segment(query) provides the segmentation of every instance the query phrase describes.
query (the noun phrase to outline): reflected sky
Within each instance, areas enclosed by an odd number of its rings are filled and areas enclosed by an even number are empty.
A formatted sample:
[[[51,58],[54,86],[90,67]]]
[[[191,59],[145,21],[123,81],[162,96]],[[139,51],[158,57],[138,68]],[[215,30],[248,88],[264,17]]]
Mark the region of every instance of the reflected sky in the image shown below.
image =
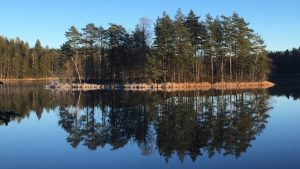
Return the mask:
[[[282,96],[269,96],[265,99],[259,100],[262,102],[266,101],[270,109],[265,112],[269,117],[264,118],[262,123],[251,122],[252,127],[261,124],[266,125],[261,132],[253,133],[254,138],[239,157],[232,154],[225,156],[223,147],[210,158],[207,150],[194,161],[186,153],[184,160],[179,158],[178,151],[174,151],[172,156],[166,160],[164,148],[165,142],[160,140],[170,136],[177,138],[174,142],[170,141],[172,147],[185,144],[176,141],[185,141],[180,136],[185,136],[173,130],[171,125],[174,121],[165,119],[177,118],[187,120],[187,124],[194,122],[187,117],[177,116],[179,107],[181,113],[193,116],[201,113],[189,112],[190,108],[195,102],[183,101],[196,95],[180,93],[183,105],[170,100],[180,94],[160,94],[145,96],[138,94],[107,93],[85,94],[80,95],[80,112],[76,117],[85,117],[86,106],[91,104],[91,100],[94,96],[95,108],[95,118],[100,122],[103,109],[110,112],[114,109],[108,106],[115,105],[117,118],[115,120],[119,121],[127,118],[128,122],[138,122],[136,117],[125,116],[128,111],[121,111],[127,108],[136,115],[143,114],[144,107],[140,108],[141,104],[146,106],[147,116],[140,116],[147,119],[149,124],[148,131],[153,132],[152,142],[154,146],[151,152],[145,155],[137,143],[136,132],[131,133],[135,128],[123,129],[129,125],[121,125],[118,131],[124,129],[127,140],[122,147],[115,149],[109,138],[104,147],[99,146],[93,151],[82,141],[74,149],[67,140],[70,134],[63,125],[58,122],[62,120],[62,107],[69,113],[75,111],[78,103],[79,94],[53,93],[42,89],[38,90],[29,88],[15,91],[2,92],[0,96],[0,110],[5,111],[14,109],[19,111],[23,109],[25,113],[22,118],[11,121],[8,125],[2,124],[0,128],[1,139],[0,144],[0,159],[1,167],[8,169],[13,168],[102,168],[110,169],[115,168],[195,168],[199,169],[216,168],[254,168],[258,169],[273,168],[299,168],[300,164],[299,154],[300,130],[299,100]],[[254,92],[258,96],[268,96],[265,91],[225,92],[206,92],[198,93],[199,98],[215,99],[214,105],[216,113],[221,102],[219,96],[224,95],[228,100],[230,95],[245,93],[245,96],[252,97]],[[186,124],[181,120],[175,122],[178,131],[187,132],[191,131],[188,127],[187,131],[180,129]],[[12,104],[10,98],[15,101],[17,96],[26,101],[18,106]],[[107,115],[107,123],[112,125],[113,116]],[[39,104],[32,103],[33,96],[40,99]],[[248,107],[253,107],[254,104],[260,105],[255,98]],[[265,110],[265,107],[254,106],[254,110]],[[249,138],[244,136],[243,132],[235,136],[241,138]],[[175,132],[175,137],[168,135],[170,131]],[[195,133],[205,138],[204,132]],[[99,105],[108,105],[105,109],[96,106]],[[210,125],[222,122],[216,119]],[[210,144],[206,144],[201,146],[208,149]],[[203,104],[205,110],[209,110],[208,105]],[[247,113],[237,117],[248,117]],[[42,109],[41,114],[35,112]],[[134,112],[133,107],[140,111]],[[170,128],[165,128],[170,122]],[[148,113],[154,109],[154,113]],[[239,123],[234,121],[228,121],[234,123]],[[212,136],[208,139],[216,138]],[[87,126],[83,125],[82,129]],[[208,124],[208,129],[211,130]]]

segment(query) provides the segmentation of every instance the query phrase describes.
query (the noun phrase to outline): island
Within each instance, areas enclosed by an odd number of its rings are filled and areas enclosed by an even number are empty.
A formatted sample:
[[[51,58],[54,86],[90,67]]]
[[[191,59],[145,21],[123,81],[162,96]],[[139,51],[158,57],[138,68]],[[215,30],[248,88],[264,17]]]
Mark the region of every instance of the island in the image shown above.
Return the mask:
[[[191,90],[267,88],[275,85],[268,81],[271,68],[271,62],[263,40],[260,35],[255,32],[244,19],[234,12],[231,16],[221,16],[213,17],[208,14],[204,17],[197,16],[192,10],[186,15],[179,9],[173,19],[165,12],[157,18],[154,24],[148,19],[143,17],[131,32],[121,25],[110,23],[108,28],[90,23],[80,30],[73,25],[65,32],[66,42],[62,44],[60,49],[51,49],[47,47],[43,47],[38,39],[33,49],[28,44],[18,39],[10,40],[4,37],[0,37],[0,45],[3,49],[0,61],[0,80],[5,81],[12,79],[49,79],[53,82],[46,87],[63,90],[87,90],[110,89],[143,90]],[[3,57],[9,54],[13,57]]]

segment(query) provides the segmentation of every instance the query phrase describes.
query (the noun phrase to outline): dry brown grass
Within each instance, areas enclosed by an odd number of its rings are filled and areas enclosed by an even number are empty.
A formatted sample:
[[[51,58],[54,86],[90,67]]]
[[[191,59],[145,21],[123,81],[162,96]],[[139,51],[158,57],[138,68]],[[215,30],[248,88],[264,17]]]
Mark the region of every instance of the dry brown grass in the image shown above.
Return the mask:
[[[264,88],[268,88],[274,86],[274,84],[270,82],[266,81],[262,81],[264,82],[239,82],[235,83],[229,82],[222,82],[213,84],[213,88],[218,89],[249,89]]]
[[[266,81],[261,82],[220,82],[212,84],[207,82],[195,83],[170,83],[156,84],[152,83],[148,84],[144,83],[136,84],[138,83],[128,84],[110,84],[106,85],[88,84],[72,84],[68,86],[63,86],[66,84],[61,84],[56,87],[62,90],[96,90],[103,89],[110,90],[119,89],[123,90],[144,91],[185,91],[204,90],[208,90],[213,89],[222,90],[245,89],[255,89],[268,88],[273,86],[274,84],[270,82]]]
[[[168,91],[183,91],[200,90],[204,90],[217,89],[221,90],[242,89],[250,89],[267,88],[272,87],[274,84],[270,82],[266,81],[261,82],[220,82],[212,84],[207,82],[197,83],[173,83],[153,84],[128,84],[124,85],[124,89],[127,90],[149,90]]]
[[[10,83],[8,82],[28,82],[43,81],[55,81],[60,79],[56,77],[49,77],[47,78],[29,78],[19,79],[15,78],[7,79],[0,79],[0,81],[6,82]]]

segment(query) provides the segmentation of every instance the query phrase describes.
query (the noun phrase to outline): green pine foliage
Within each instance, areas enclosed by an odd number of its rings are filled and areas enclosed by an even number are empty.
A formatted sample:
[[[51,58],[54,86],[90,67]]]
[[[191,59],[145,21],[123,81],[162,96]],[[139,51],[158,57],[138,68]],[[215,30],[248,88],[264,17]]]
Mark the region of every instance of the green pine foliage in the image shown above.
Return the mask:
[[[208,14],[204,21],[199,20],[200,17],[195,15],[191,10],[186,18],[179,9],[173,21],[165,12],[162,17],[157,19],[155,26],[155,38],[153,48],[153,53],[149,56],[153,59],[148,59],[148,63],[151,77],[161,82],[200,82],[204,81],[215,82],[221,82],[225,81],[229,82],[250,81],[259,81],[266,80],[268,76],[270,66],[270,62],[267,56],[266,47],[261,37],[254,32],[246,21],[235,13],[230,17],[223,16],[214,18]],[[161,69],[165,74],[158,74],[155,78],[150,65],[153,65],[154,59],[158,60],[157,63],[162,63]]]

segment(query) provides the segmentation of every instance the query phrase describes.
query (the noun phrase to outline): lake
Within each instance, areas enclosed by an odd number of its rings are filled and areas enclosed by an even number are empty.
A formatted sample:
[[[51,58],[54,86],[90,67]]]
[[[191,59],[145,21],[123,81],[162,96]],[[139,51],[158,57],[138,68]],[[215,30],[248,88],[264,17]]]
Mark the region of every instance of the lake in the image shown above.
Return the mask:
[[[0,88],[0,167],[6,169],[35,168],[52,169],[57,168],[65,169],[69,168],[76,169],[112,169],[127,168],[132,169],[163,168],[178,169],[184,168],[211,169],[235,169],[239,168],[248,169],[300,169],[300,89],[296,86],[276,86],[270,89],[250,90],[178,92],[143,92],[121,91],[58,92],[44,89],[42,84],[26,85],[15,84]]]

